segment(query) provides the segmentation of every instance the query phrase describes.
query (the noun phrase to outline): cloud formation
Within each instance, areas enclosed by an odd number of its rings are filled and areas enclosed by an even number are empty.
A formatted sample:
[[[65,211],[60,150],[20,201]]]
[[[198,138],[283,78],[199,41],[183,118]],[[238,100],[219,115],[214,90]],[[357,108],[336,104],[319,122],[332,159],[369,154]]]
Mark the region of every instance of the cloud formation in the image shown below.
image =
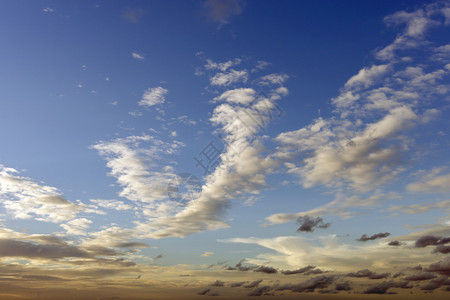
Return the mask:
[[[387,232],[384,233],[379,233],[371,235],[372,236],[368,236],[365,234],[363,234],[360,238],[356,239],[357,241],[364,242],[371,240],[373,240],[387,237],[391,234]]]
[[[149,107],[159,104],[161,104],[165,102],[165,96],[168,92],[168,90],[164,88],[160,87],[153,87],[155,88],[150,88],[146,90],[142,96],[142,98],[138,103],[140,106]]]
[[[217,23],[221,26],[227,24],[231,17],[241,14],[243,11],[245,6],[245,2],[241,0],[206,0],[204,3],[204,7],[206,11],[208,17],[213,21]]]
[[[332,223],[325,223],[321,217],[311,218],[307,215],[300,217],[297,220],[297,224],[301,224],[301,226],[296,230],[299,232],[313,232],[316,228],[320,228],[324,229],[328,228],[331,224]]]

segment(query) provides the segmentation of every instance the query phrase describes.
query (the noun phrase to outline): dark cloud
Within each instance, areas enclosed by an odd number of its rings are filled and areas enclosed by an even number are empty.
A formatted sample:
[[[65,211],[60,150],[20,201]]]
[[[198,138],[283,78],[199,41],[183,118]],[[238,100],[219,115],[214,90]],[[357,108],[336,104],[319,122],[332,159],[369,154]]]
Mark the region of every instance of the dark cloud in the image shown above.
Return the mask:
[[[260,279],[255,281],[254,281],[248,284],[243,286],[245,288],[255,288],[259,286],[259,284],[264,280]]]
[[[146,248],[149,246],[145,243],[141,242],[123,242],[121,243],[117,243],[113,245],[114,247],[121,248]]]
[[[405,281],[403,282],[397,282],[391,281],[387,282],[385,281],[383,282],[370,287],[364,291],[362,292],[365,294],[387,294],[389,289],[392,288],[401,288],[408,289],[414,287]]]
[[[210,286],[219,287],[223,287],[225,284],[223,281],[217,280],[215,282],[210,285]]]
[[[278,270],[274,268],[265,266],[260,266],[256,268],[255,267],[254,272],[259,272],[269,274],[274,274],[278,273]]]
[[[243,12],[245,5],[244,1],[240,0],[206,0],[204,3],[204,7],[206,11],[207,15],[211,20],[220,25],[228,24],[230,17],[241,14]]]
[[[432,273],[428,272],[421,272],[405,277],[404,280],[411,281],[419,281],[432,279],[436,277],[436,275]]]
[[[446,258],[436,263],[430,265],[426,270],[426,271],[430,272],[434,272],[443,275],[450,276],[450,258]]]
[[[438,245],[433,251],[433,253],[439,253],[446,254],[450,253],[450,246],[440,245]]]
[[[335,285],[335,289],[339,291],[348,291],[353,289],[351,285],[350,286],[350,282],[346,282],[342,283],[338,283]]]
[[[350,277],[354,277],[361,278],[366,277],[369,279],[382,279],[386,278],[391,274],[389,273],[383,273],[379,274],[374,272],[367,269],[362,269],[364,270],[359,270],[359,271],[346,274],[346,276]]]
[[[422,248],[431,245],[442,245],[450,242],[450,237],[439,237],[431,235],[421,236],[417,241],[416,239],[415,247],[420,248]]]
[[[450,286],[450,279],[446,276],[442,276],[431,280],[429,283],[422,287],[421,286],[421,290],[434,290],[441,287],[442,286]]]
[[[163,254],[161,254],[157,255],[154,259],[154,260],[158,260],[163,258]]]
[[[388,246],[401,246],[402,244],[402,243],[396,240],[392,240],[394,241],[390,241],[388,244]]]
[[[304,282],[297,284],[287,284],[275,287],[276,291],[289,290],[293,292],[311,292],[315,290],[317,288],[325,288],[329,286],[334,280],[334,276],[327,276],[323,275],[321,276],[315,277],[308,280]]]
[[[109,248],[105,248],[107,247],[93,245],[93,246],[84,247],[83,250],[84,250],[88,251],[94,255],[110,256],[114,256],[117,255],[117,252]]]
[[[128,8],[122,13],[122,17],[130,22],[134,23],[138,23],[140,19],[144,16],[146,12],[144,9],[140,8]]]
[[[270,295],[274,295],[269,293],[273,288],[270,286],[262,286],[255,289],[248,293],[248,296],[255,296]]]
[[[57,259],[69,257],[80,257],[84,258],[93,257],[93,255],[77,247],[69,245],[65,243],[60,243],[42,244],[20,241],[12,239],[0,239],[0,257],[19,257],[32,258],[53,259]]]
[[[396,273],[391,277],[396,278],[404,275],[404,273],[400,272]]]
[[[301,224],[301,226],[296,230],[299,232],[312,232],[317,228],[327,228],[332,224],[330,223],[324,223],[323,219],[321,217],[311,218],[307,215],[303,216],[302,216],[297,219],[297,224]]]
[[[243,262],[245,262],[245,259],[244,259],[240,261],[233,267],[229,266],[225,267],[225,270],[230,270],[247,271],[251,270],[255,267],[247,266],[243,266]]]
[[[212,290],[208,288],[209,289],[205,289],[199,292],[198,295],[206,295],[207,294]]]
[[[240,287],[246,283],[244,280],[243,282],[238,282],[229,284],[231,285],[229,286],[233,288],[236,287]]]
[[[307,271],[303,274],[306,275],[313,275],[325,273],[327,272],[320,269],[314,269],[312,270]]]
[[[45,281],[62,281],[66,280],[66,279],[59,277],[44,275],[24,275],[20,278],[27,280]]]
[[[356,239],[357,241],[364,242],[371,240],[379,239],[380,238],[384,238],[390,235],[390,233],[386,232],[384,233],[378,233],[371,236],[370,237],[365,234],[363,234],[360,238]]]
[[[285,275],[301,274],[306,272],[307,271],[311,270],[315,268],[315,266],[309,265],[308,266],[295,270],[284,270],[280,272]]]

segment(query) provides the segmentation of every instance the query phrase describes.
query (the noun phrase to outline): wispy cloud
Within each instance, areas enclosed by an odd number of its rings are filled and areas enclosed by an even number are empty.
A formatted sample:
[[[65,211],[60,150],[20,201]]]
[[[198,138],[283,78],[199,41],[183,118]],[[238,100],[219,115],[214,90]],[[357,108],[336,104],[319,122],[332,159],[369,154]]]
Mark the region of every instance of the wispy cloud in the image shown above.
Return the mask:
[[[127,8],[122,14],[122,18],[132,23],[137,23],[143,18],[146,13],[146,12],[144,9],[140,8]]]
[[[241,14],[243,11],[245,6],[245,2],[241,0],[206,0],[204,3],[204,7],[206,11],[208,17],[213,21],[217,23],[221,26],[227,24],[231,17]]]
[[[146,90],[142,96],[142,98],[138,103],[140,106],[149,107],[159,104],[161,104],[165,102],[165,96],[168,92],[168,90],[164,88],[160,87],[153,87],[155,88],[150,88]]]
[[[141,54],[134,52],[131,53],[131,54],[134,59],[143,61],[144,59],[145,61],[145,57]]]

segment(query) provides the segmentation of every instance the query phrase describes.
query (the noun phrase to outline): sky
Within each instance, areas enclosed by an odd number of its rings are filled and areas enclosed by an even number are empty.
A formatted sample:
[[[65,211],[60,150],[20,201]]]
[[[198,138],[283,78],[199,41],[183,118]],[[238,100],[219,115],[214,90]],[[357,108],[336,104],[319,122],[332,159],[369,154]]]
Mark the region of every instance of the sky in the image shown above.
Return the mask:
[[[173,1],[5,1],[0,2],[0,245],[0,299],[202,299],[214,296],[218,299],[278,298],[331,299],[447,299],[450,293],[450,1],[330,1],[205,0]]]

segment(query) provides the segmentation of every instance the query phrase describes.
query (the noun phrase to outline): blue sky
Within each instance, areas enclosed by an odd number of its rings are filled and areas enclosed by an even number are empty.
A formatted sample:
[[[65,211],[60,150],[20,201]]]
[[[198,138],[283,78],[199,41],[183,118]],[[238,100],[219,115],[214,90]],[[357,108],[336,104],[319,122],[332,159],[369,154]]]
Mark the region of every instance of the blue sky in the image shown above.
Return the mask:
[[[303,291],[344,294],[338,285],[348,283],[351,296],[390,292],[421,297],[431,289],[436,297],[445,297],[449,273],[450,193],[449,145],[450,5],[448,1],[264,1],[208,0],[204,1],[7,1],[0,3],[1,24],[0,117],[0,260],[6,292],[0,299],[7,299],[8,295],[31,297],[38,286],[53,284],[54,289],[44,289],[42,297],[62,298],[59,289],[64,281],[75,297],[113,297],[123,297],[130,288],[135,299],[143,299],[149,291],[167,299],[180,297],[202,298],[206,295],[240,298],[252,293],[279,295],[284,289],[286,299]],[[284,275],[283,270],[300,270],[311,265],[314,272],[298,271],[296,277]],[[235,282],[258,282],[255,286],[232,288]],[[100,287],[105,282],[114,287],[114,293]]]

